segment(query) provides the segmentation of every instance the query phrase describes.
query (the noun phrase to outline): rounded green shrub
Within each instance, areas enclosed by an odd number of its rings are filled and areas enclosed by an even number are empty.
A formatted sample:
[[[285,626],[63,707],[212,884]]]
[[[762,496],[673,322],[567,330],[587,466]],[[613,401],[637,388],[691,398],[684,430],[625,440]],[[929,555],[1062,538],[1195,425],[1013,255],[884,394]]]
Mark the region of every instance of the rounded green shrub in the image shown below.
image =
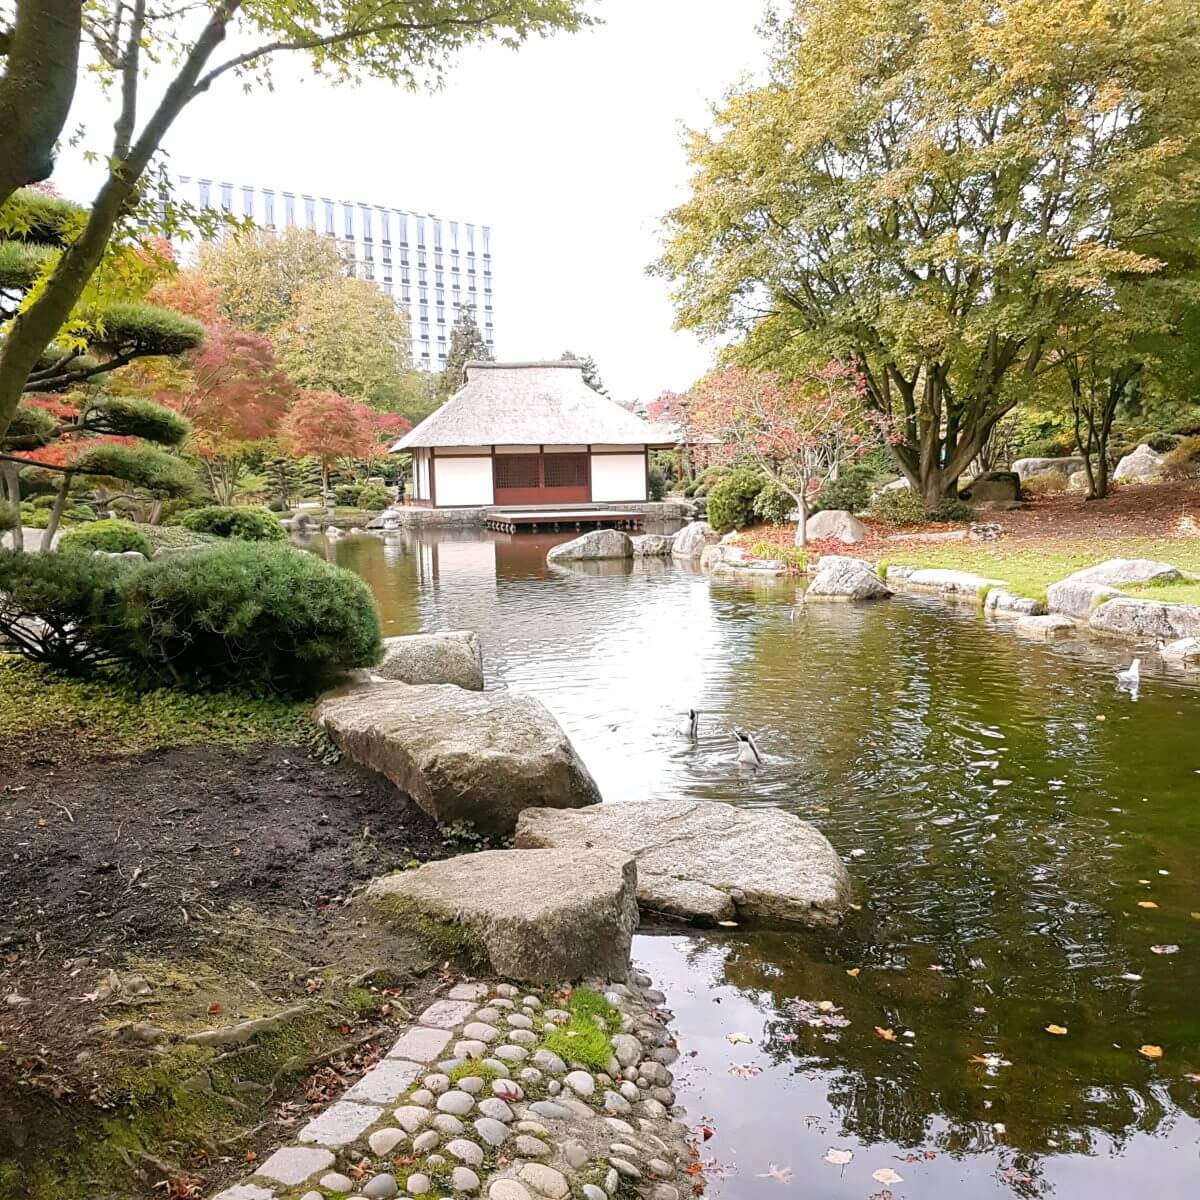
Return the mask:
[[[658,465],[652,465],[648,472],[648,496],[650,500],[655,501],[662,500],[666,492],[667,481],[663,471]]]
[[[92,665],[117,658],[121,649],[115,619],[117,589],[120,581],[137,569],[119,560],[83,553],[26,554],[14,551],[0,551],[0,631],[24,656],[68,672],[79,672]]]
[[[767,483],[763,476],[753,471],[742,469],[728,474],[716,482],[708,493],[707,504],[707,518],[713,529],[720,533],[741,529],[753,523],[755,518],[754,501]]]
[[[870,503],[871,495],[872,471],[863,467],[851,467],[842,471],[837,479],[827,481],[818,493],[813,512],[842,510],[854,513],[865,511]]]
[[[928,519],[920,498],[912,488],[894,488],[879,492],[871,506],[871,513],[885,523],[894,526],[900,527],[924,523]]]
[[[90,552],[98,550],[112,552],[136,551],[149,558],[152,553],[152,545],[139,528],[131,522],[117,519],[107,519],[92,522],[64,534],[59,543],[59,551],[79,551]]]
[[[391,498],[385,488],[378,485],[370,485],[362,488],[357,494],[356,503],[359,508],[369,511],[380,511],[387,508],[391,502]]]
[[[379,620],[369,591],[362,579],[315,556],[289,547],[231,541],[199,552],[160,559],[129,574],[119,591],[119,635],[146,668],[169,681],[210,685],[255,684],[279,691],[306,693],[315,690],[336,670],[373,665],[381,653]]]
[[[776,525],[785,523],[790,515],[796,508],[796,502],[791,495],[782,488],[771,482],[767,482],[758,493],[753,503],[753,513],[761,520],[767,523]]]
[[[944,497],[927,515],[930,520],[946,523],[960,523],[973,522],[976,516],[975,512],[968,503],[955,497]]]
[[[206,533],[221,538],[227,538],[245,541],[280,541],[286,539],[286,532],[278,518],[264,509],[252,506],[232,506],[210,505],[186,512],[179,518],[179,525],[194,532]]]
[[[364,490],[362,485],[357,483],[337,484],[333,489],[334,505],[341,507],[357,507],[360,493]]]

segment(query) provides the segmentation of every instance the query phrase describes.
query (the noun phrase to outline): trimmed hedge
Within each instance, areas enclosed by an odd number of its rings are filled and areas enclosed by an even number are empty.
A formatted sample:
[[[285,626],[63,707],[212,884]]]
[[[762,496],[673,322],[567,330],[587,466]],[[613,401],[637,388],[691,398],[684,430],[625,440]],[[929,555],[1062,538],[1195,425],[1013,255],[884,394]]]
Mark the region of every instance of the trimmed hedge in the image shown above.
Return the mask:
[[[873,473],[870,469],[859,466],[843,470],[838,479],[826,482],[818,494],[813,512],[841,510],[856,513],[864,511],[870,503]]]
[[[146,668],[168,681],[223,685],[259,682],[276,691],[311,692],[338,669],[372,666],[381,654],[380,624],[370,593],[362,579],[315,556],[284,546],[230,542],[201,552],[157,560],[132,571],[123,579],[119,599],[119,637]]]
[[[0,551],[0,631],[27,657],[73,674],[118,656],[115,614],[119,584],[133,568],[119,560],[82,553],[26,554],[14,551]]]
[[[752,506],[754,514],[768,524],[783,524],[796,508],[796,501],[782,488],[771,482],[767,482],[756,496]]]
[[[152,555],[152,547],[148,539],[134,523],[118,519],[106,519],[93,522],[64,534],[59,542],[58,551],[75,551],[92,552],[98,550],[110,552],[136,551],[148,558]]]
[[[389,495],[385,488],[375,485],[370,485],[361,489],[356,498],[358,507],[368,511],[381,511],[387,508],[391,502]]]
[[[707,497],[707,519],[716,532],[723,533],[744,528],[753,523],[755,518],[754,505],[756,499],[766,484],[765,477],[753,471],[740,469],[720,479],[710,490]]]
[[[178,523],[190,531],[210,534],[217,537],[251,542],[285,541],[286,533],[279,519],[267,510],[252,506],[232,506],[210,505],[182,513]]]
[[[910,488],[896,488],[882,491],[877,495],[871,506],[871,514],[890,525],[900,527],[925,523],[929,519],[924,509],[921,499],[915,491]]]

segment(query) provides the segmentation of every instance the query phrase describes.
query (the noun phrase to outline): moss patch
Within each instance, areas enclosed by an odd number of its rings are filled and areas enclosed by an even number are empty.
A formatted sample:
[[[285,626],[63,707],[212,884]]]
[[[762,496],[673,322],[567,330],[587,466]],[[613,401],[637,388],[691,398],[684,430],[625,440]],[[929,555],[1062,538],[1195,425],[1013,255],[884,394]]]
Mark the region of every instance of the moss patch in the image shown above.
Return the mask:
[[[67,730],[110,751],[136,752],[170,746],[209,744],[243,746],[267,742],[316,745],[309,704],[233,692],[185,693],[169,689],[141,689],[121,677],[104,674],[88,680],[69,679],[13,654],[0,654],[0,738],[19,738],[51,729]]]
[[[372,897],[368,902],[371,908],[397,931],[415,939],[432,955],[457,962],[473,973],[483,973],[490,969],[490,961],[485,947],[476,934],[465,926],[452,920],[438,920],[420,909],[408,898],[392,895]]]

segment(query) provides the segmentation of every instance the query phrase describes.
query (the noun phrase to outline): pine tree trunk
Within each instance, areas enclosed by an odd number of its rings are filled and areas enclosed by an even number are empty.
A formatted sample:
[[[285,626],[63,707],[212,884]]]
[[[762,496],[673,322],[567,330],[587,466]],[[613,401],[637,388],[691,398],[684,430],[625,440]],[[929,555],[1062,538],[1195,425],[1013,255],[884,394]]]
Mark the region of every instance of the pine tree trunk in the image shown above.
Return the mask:
[[[43,553],[47,553],[52,549],[54,536],[58,528],[67,500],[72,477],[71,473],[64,473],[41,541],[41,549]]]

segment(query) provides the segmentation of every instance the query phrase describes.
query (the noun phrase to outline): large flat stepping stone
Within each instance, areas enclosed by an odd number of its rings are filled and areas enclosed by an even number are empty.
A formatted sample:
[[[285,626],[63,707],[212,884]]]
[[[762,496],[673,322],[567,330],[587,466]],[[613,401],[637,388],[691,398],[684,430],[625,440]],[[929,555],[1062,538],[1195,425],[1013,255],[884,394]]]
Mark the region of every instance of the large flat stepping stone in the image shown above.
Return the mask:
[[[721,802],[634,802],[606,804],[576,814],[533,808],[521,814],[514,843],[519,848],[588,847],[631,855],[637,860],[638,900],[647,910],[704,922],[749,918],[823,926],[837,922],[850,900],[850,881],[845,866],[829,841],[813,826],[780,809],[741,809]]]
[[[322,697],[314,715],[340,749],[353,761],[383,774],[442,825],[464,820],[486,834],[511,834],[521,811],[528,807],[575,808],[599,803],[598,787],[557,721],[538,700],[505,692],[473,692],[451,685],[414,686],[376,682],[357,685]]]
[[[425,921],[444,927],[461,941],[463,935],[500,976],[539,983],[558,983],[587,976],[627,977],[631,937],[638,920],[636,867],[629,855],[574,846],[562,849],[487,851],[426,864],[417,869],[373,880],[360,901],[383,920],[411,932]]]

